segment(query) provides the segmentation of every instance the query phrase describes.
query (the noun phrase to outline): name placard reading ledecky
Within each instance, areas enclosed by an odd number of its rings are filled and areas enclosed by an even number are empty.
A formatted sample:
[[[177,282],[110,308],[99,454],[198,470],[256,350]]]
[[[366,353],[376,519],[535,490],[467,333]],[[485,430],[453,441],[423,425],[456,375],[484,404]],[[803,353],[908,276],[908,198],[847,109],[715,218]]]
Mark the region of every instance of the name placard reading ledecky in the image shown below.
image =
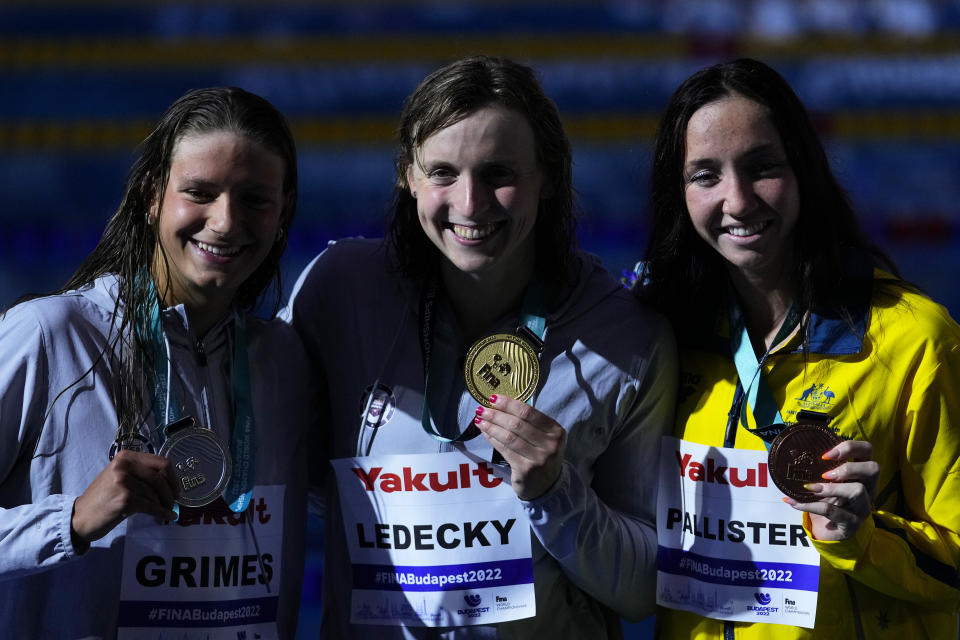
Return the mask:
[[[666,437],[662,441],[657,512],[658,544],[658,570],[657,603],[665,607],[690,611],[710,618],[735,621],[773,623],[813,628],[816,614],[820,558],[802,527],[802,514],[782,502],[783,495],[768,477],[767,452],[711,447]]]
[[[509,482],[488,463],[469,458],[460,452],[409,455],[373,456],[333,460],[353,572],[351,622],[361,624],[417,626],[457,626],[495,623],[535,616],[535,607],[529,521]]]

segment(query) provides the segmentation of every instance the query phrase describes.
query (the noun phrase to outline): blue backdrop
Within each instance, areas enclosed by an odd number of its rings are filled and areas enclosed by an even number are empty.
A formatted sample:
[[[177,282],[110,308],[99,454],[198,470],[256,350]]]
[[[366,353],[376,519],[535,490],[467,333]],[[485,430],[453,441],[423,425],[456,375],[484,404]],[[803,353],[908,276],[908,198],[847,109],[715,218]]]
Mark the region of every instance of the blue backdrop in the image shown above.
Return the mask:
[[[872,237],[894,257],[905,274],[958,316],[960,289],[954,283],[960,259],[960,36],[960,1],[920,0],[791,2],[784,0],[653,0],[449,3],[359,0],[312,3],[299,0],[171,3],[66,0],[42,3],[8,0],[0,8],[0,307],[25,293],[49,290],[63,282],[94,245],[119,200],[134,148],[166,106],[190,87],[236,84],[267,97],[291,118],[299,144],[300,200],[284,268],[288,288],[302,268],[330,239],[346,235],[379,235],[393,179],[392,134],[403,99],[429,70],[460,55],[480,52],[510,56],[534,65],[561,111],[575,147],[575,181],[582,211],[579,239],[615,272],[632,266],[644,247],[650,142],[659,112],[678,83],[701,66],[744,54],[763,59],[782,71],[809,107],[827,145],[832,162]],[[314,545],[308,568],[302,636],[313,634],[317,620],[320,527],[311,523]],[[629,628],[633,637],[648,637],[652,627],[649,623]]]

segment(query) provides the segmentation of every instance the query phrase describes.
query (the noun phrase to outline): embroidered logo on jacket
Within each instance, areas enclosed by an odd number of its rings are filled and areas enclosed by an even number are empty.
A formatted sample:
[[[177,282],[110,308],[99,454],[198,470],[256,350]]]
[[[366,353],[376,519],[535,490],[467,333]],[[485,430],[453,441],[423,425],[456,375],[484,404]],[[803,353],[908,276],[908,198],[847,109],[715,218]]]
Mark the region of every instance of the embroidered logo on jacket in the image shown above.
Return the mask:
[[[393,416],[396,408],[396,400],[389,385],[378,384],[376,389],[371,385],[364,390],[361,401],[361,413],[364,417],[364,427],[375,428],[385,426]]]
[[[812,383],[809,387],[804,390],[800,397],[796,398],[800,407],[807,410],[826,412],[830,409],[836,396],[834,392],[824,383]]]

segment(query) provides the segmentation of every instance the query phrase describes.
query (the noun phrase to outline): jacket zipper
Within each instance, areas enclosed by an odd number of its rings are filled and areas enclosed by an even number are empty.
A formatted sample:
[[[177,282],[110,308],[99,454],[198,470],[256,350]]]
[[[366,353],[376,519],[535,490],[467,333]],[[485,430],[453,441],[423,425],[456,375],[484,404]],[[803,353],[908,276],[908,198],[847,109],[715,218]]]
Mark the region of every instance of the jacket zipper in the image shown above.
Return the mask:
[[[724,438],[724,448],[733,448],[735,445],[736,437],[739,426],[739,418],[742,404],[744,401],[744,392],[742,384],[738,378],[733,402],[728,417]],[[724,640],[735,640],[736,636],[734,623],[726,620],[723,624],[723,634]]]
[[[205,367],[207,364],[207,357],[204,345],[201,338],[197,338],[195,348],[196,346],[196,354],[199,365]]]

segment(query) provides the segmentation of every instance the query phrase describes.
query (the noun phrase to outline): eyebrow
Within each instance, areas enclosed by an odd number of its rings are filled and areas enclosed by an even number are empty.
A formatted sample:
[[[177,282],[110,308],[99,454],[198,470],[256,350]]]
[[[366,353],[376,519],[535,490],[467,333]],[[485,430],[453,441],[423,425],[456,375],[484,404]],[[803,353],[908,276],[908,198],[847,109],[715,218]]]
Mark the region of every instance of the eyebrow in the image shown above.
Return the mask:
[[[780,156],[781,150],[784,156],[786,155],[785,150],[778,149],[774,143],[763,143],[749,149],[738,158],[749,159],[753,157],[763,155],[769,153],[775,153]],[[691,160],[684,163],[684,168],[699,167],[712,164],[716,162],[714,158],[710,157],[704,157]]]

